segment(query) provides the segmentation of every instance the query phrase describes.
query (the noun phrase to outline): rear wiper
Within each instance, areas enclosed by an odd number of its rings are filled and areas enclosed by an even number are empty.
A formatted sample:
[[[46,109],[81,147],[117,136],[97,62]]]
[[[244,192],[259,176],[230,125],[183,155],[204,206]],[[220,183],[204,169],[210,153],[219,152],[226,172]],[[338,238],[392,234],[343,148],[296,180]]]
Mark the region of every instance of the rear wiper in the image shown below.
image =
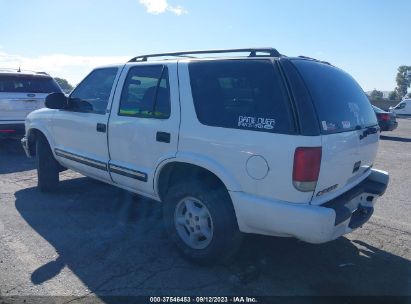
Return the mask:
[[[362,134],[360,136],[360,140],[364,139],[366,137],[371,134],[375,134],[381,129],[377,126],[369,126],[371,127],[366,127]],[[360,126],[356,126],[356,130],[361,130],[361,128]]]

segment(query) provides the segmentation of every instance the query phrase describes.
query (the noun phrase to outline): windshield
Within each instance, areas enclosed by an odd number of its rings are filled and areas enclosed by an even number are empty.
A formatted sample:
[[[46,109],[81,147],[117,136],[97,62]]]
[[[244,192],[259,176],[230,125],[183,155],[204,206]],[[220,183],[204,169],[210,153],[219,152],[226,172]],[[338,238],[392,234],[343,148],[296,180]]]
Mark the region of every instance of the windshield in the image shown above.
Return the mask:
[[[44,93],[61,92],[60,88],[54,80],[50,77],[23,76],[0,76],[0,92],[26,93]]]
[[[309,90],[319,117],[322,133],[336,133],[340,132],[351,131],[359,127],[363,128],[376,125],[377,121],[376,117],[370,102],[361,88],[351,76],[339,69],[327,64],[306,60],[293,60],[293,62],[302,76]]]

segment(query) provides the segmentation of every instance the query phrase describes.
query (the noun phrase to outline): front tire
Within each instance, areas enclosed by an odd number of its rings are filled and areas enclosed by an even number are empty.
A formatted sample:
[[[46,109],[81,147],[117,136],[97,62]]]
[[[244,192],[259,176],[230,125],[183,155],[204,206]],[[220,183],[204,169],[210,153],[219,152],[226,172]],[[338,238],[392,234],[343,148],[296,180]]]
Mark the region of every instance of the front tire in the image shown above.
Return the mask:
[[[184,257],[194,262],[201,264],[208,264],[226,260],[236,252],[241,242],[241,234],[238,227],[233,206],[227,190],[210,186],[195,182],[174,185],[168,191],[164,201],[163,210],[164,221],[166,229],[170,237]]]
[[[43,192],[49,192],[57,190],[59,179],[59,174],[60,168],[59,164],[55,159],[49,144],[47,140],[44,136],[38,136],[36,143],[36,162],[38,182],[38,188]]]

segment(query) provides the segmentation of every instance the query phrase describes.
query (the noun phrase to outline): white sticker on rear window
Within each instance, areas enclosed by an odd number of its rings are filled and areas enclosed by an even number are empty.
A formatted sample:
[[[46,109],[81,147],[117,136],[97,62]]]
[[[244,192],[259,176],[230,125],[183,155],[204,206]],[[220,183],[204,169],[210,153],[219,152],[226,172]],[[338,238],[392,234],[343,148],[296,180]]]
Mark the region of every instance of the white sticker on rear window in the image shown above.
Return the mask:
[[[244,116],[239,116],[238,122],[238,126],[240,127],[251,128],[261,129],[265,129],[269,130],[274,128],[276,123],[276,120],[272,118],[260,118]]]
[[[342,127],[345,129],[349,129],[351,126],[351,122],[349,121],[342,121]]]
[[[322,121],[322,127],[324,131],[333,131],[337,129],[337,125],[336,124],[332,122]]]
[[[324,131],[327,131],[328,127],[327,129],[327,125],[326,121],[322,121],[322,127]]]
[[[337,129],[337,125],[336,124],[331,122],[327,122],[327,130],[329,131],[333,131]]]
[[[360,110],[359,106],[355,103],[349,102],[348,105],[349,109],[352,113],[356,120],[357,124],[358,124],[362,123],[360,121]]]

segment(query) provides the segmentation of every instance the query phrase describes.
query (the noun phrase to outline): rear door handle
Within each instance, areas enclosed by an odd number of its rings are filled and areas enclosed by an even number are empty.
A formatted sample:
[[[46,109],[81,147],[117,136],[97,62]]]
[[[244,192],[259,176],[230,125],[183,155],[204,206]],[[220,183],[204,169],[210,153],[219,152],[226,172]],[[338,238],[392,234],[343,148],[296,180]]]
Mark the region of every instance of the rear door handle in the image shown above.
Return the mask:
[[[97,123],[97,127],[96,128],[97,132],[100,132],[105,133],[106,131],[106,124],[101,123]]]
[[[171,137],[170,133],[164,132],[157,132],[156,135],[156,141],[160,142],[169,143],[170,143]]]

